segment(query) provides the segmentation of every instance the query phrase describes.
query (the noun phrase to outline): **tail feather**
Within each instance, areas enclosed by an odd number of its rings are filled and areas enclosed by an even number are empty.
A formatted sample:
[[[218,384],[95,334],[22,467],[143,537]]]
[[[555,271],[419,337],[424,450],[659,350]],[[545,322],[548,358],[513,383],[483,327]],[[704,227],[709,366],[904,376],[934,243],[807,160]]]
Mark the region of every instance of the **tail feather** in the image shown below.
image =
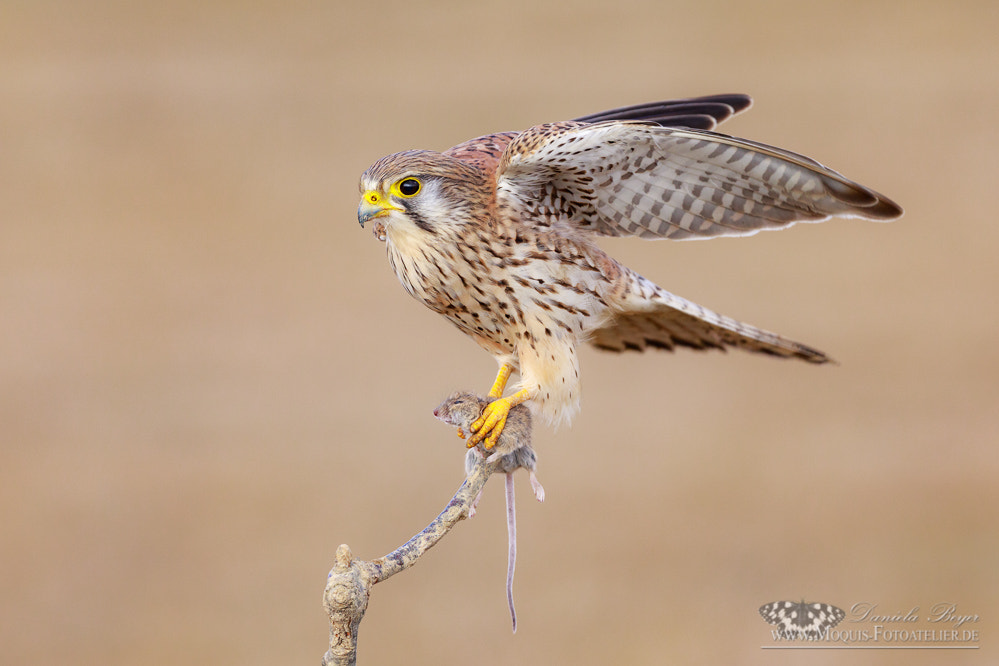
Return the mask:
[[[687,300],[665,291],[644,278],[633,274],[633,289],[628,290],[631,296],[613,310],[603,325],[593,331],[589,340],[596,347],[612,351],[643,351],[650,347],[672,351],[677,347],[725,350],[730,347],[787,358],[796,358],[812,363],[820,364],[833,361],[828,355],[816,349],[714,312]]]

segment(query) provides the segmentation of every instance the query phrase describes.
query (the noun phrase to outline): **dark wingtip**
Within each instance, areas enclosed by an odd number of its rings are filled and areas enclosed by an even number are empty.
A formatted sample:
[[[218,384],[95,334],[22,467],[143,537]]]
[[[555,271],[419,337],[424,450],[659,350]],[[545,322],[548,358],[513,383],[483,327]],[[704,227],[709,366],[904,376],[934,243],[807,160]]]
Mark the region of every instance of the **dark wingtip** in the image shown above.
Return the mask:
[[[574,120],[589,123],[626,120],[651,122],[668,127],[689,127],[695,129],[713,129],[716,125],[749,108],[752,104],[752,97],[742,94],[723,94],[700,97],[661,101],[634,105],[591,114]]]
[[[832,178],[825,178],[825,185],[828,191],[841,201],[848,204],[865,217],[873,220],[884,221],[890,221],[900,218],[904,212],[900,206],[886,196],[853,182]]]
[[[871,215],[879,220],[888,221],[894,220],[902,217],[904,213],[904,209],[893,201],[879,194],[879,200],[877,204],[869,209]]]

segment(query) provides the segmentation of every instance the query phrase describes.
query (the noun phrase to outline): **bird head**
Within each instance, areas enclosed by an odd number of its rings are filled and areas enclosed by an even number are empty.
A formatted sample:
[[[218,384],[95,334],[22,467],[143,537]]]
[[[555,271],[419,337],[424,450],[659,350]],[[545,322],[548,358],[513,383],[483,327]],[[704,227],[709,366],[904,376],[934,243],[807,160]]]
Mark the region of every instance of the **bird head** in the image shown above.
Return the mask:
[[[374,220],[383,227],[379,231],[402,227],[410,231],[416,228],[433,235],[464,218],[459,212],[482,201],[485,194],[484,177],[481,171],[458,160],[440,153],[422,150],[399,153],[382,158],[366,170],[360,180],[361,200],[358,209],[358,221],[362,227],[369,221]]]

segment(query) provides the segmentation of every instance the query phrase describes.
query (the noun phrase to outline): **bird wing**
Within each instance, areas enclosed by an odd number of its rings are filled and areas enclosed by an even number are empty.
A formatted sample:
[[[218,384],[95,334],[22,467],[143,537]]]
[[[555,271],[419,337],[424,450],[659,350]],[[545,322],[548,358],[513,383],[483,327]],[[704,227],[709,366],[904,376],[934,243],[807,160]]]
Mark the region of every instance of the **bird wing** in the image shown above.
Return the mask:
[[[652,123],[613,120],[595,123],[564,122],[537,126],[520,133],[507,145],[497,166],[497,194],[499,203],[517,211],[520,216],[542,226],[561,219],[601,235],[679,239],[750,235],[764,229],[783,229],[797,222],[819,222],[835,215],[885,221],[900,217],[902,208],[884,196],[853,181],[807,157],[775,147],[704,130],[663,127]]]

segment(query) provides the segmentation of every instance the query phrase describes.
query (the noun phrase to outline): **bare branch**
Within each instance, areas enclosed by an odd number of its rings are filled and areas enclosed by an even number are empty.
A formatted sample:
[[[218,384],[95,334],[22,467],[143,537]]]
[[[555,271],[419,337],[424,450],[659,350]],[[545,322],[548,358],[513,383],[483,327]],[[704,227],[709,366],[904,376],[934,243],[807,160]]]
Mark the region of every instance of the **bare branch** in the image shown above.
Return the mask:
[[[415,564],[418,558],[437,543],[456,524],[467,517],[470,509],[491,474],[499,470],[499,460],[489,464],[481,458],[476,458],[476,462],[461,486],[437,518],[405,544],[387,555],[370,563],[375,569],[374,582],[379,582]]]
[[[330,572],[324,594],[324,606],[330,616],[330,644],[322,662],[324,666],[353,666],[356,662],[357,637],[359,626],[367,607],[371,586],[413,565],[428,550],[435,545],[460,521],[467,517],[490,475],[501,469],[502,457],[489,462],[477,455],[464,482],[435,520],[406,543],[383,557],[373,561],[356,560],[345,543],[337,549],[333,568]]]

